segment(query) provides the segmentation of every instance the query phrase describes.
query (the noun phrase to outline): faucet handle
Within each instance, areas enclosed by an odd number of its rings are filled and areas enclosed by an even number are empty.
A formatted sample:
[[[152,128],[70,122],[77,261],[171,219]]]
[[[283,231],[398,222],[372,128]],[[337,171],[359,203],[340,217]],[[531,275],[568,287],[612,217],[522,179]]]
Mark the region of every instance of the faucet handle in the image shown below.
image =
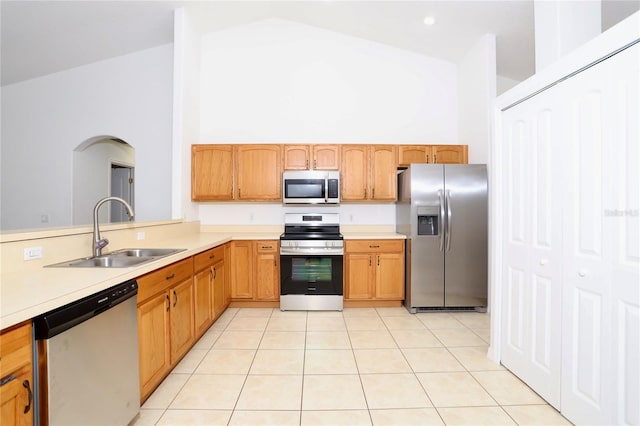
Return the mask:
[[[96,242],[96,246],[99,248],[103,248],[107,246],[109,244],[109,240],[106,238],[102,238]]]

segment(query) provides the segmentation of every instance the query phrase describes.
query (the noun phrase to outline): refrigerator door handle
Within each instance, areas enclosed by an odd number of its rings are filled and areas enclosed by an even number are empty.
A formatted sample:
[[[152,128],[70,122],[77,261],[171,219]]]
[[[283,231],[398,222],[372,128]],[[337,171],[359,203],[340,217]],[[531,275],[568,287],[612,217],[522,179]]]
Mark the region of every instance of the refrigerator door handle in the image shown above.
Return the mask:
[[[447,216],[447,220],[446,243],[446,252],[449,252],[451,248],[452,221],[451,202],[451,194],[450,190],[447,190],[445,199],[446,199]]]
[[[438,195],[440,206],[440,212],[438,222],[438,231],[439,247],[439,251],[443,251],[444,247],[443,226],[443,221],[445,217],[445,202],[442,190],[438,190]]]

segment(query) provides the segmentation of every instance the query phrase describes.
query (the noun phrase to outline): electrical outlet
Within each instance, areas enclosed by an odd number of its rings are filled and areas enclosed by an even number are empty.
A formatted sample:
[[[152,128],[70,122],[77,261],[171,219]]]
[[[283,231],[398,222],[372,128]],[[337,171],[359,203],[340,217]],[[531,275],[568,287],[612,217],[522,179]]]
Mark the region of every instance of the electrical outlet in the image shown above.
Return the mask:
[[[43,255],[42,256],[43,251],[41,246],[37,247],[24,248],[24,260],[32,260],[41,259]]]
[[[137,232],[137,240],[145,240],[146,237],[145,232]]]

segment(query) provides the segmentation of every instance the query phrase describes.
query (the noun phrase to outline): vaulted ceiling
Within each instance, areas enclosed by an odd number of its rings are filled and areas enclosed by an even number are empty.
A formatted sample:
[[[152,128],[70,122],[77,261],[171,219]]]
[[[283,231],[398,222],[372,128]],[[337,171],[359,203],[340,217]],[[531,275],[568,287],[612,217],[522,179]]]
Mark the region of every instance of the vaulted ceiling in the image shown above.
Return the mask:
[[[487,33],[495,33],[497,40],[497,75],[521,81],[534,73],[534,29],[532,0],[466,1],[447,0],[431,1],[360,1],[337,0],[243,1],[14,1],[1,0],[0,4],[1,26],[1,84],[5,85],[148,48],[173,42],[173,9],[183,7],[189,9],[199,30],[206,33],[273,17],[299,22],[451,61],[458,61],[480,36]],[[602,3],[603,30],[640,8],[639,0],[607,0]],[[426,16],[434,17],[435,23],[429,27],[423,22]]]

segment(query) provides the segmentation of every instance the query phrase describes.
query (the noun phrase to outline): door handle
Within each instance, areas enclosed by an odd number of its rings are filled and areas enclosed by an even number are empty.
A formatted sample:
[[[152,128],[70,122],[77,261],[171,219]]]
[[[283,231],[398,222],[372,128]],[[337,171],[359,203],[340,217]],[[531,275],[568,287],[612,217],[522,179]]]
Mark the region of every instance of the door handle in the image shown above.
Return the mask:
[[[178,299],[177,294],[175,290],[173,290],[174,300],[173,307],[175,308],[177,304]]]
[[[24,380],[22,384],[25,389],[27,390],[28,394],[28,405],[25,406],[24,411],[25,414],[29,412],[30,411],[33,399],[33,393],[31,389],[30,384],[28,380]]]
[[[171,304],[170,303],[170,298],[168,294],[166,295],[166,299],[167,305],[166,303],[167,308],[166,306],[166,311],[169,312]]]
[[[0,387],[5,385],[16,379],[16,376],[12,374],[0,380]]]
[[[324,183],[324,187],[325,203],[328,203],[328,176],[325,176]]]
[[[438,196],[440,205],[439,214],[438,228],[439,250],[442,252],[444,248],[443,223],[445,216],[445,201],[443,195],[443,191],[438,189]]]
[[[447,190],[446,193],[447,218],[447,235],[446,252],[449,252],[451,250],[451,246],[452,224],[451,200],[451,194],[450,190]]]

